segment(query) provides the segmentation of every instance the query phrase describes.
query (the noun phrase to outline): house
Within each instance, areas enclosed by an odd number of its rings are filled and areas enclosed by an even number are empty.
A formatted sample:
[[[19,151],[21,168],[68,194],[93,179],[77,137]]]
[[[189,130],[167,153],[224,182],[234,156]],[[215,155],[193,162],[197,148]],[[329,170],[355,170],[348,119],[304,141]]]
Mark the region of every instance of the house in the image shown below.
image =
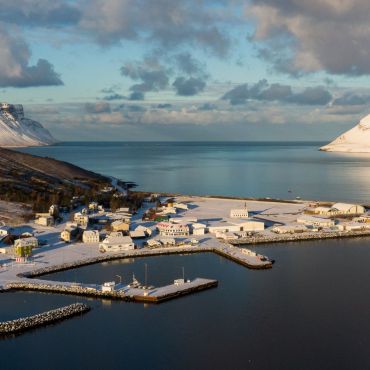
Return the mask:
[[[146,235],[147,236],[151,236],[152,234],[152,230],[149,228],[142,225],[140,225],[135,228],[135,231],[143,231]]]
[[[167,222],[161,222],[156,225],[156,226],[161,236],[188,236],[190,232],[190,230],[188,225],[180,224],[174,224]]]
[[[14,241],[14,246],[16,253],[18,253],[17,250],[22,251],[26,251],[31,250],[38,247],[38,241],[36,237],[28,237],[26,238],[18,239]]]
[[[66,242],[71,242],[71,240],[75,238],[78,234],[79,233],[79,229],[77,228],[72,227],[64,229],[61,233],[61,240],[65,241]]]
[[[7,226],[4,226],[0,227],[0,237],[4,237],[10,234],[10,232],[11,228]]]
[[[243,208],[239,209],[231,209],[230,212],[230,218],[248,218],[249,216],[249,214],[247,208]]]
[[[203,235],[205,234],[206,226],[205,224],[199,223],[193,223],[191,226],[193,236],[194,235]]]
[[[82,239],[83,243],[99,243],[100,239],[99,231],[97,230],[86,230],[83,232]]]
[[[160,241],[155,239],[150,239],[146,241],[146,245],[151,248],[157,248],[162,246],[160,245],[162,245]]]
[[[122,207],[118,209],[117,208],[116,213],[130,213],[130,209],[127,207]]]
[[[36,218],[35,223],[42,226],[52,226],[54,223],[54,217],[49,215],[44,215],[46,216],[38,216],[40,217]]]
[[[163,215],[174,214],[178,213],[177,212],[176,208],[172,207],[164,207],[158,214]]]
[[[74,220],[77,224],[78,226],[85,227],[88,225],[89,221],[89,217],[85,212],[85,214],[81,212],[78,212],[74,214]]]
[[[116,236],[108,235],[104,240],[103,242],[99,244],[99,248],[104,251],[109,251],[114,252],[131,250],[135,249],[135,245],[132,240],[131,237],[127,236]]]
[[[111,226],[113,231],[119,231],[128,232],[129,230],[129,223],[126,222],[121,220],[117,220],[117,221],[112,222]]]
[[[133,230],[135,231],[130,231],[129,234],[131,238],[136,239],[141,239],[146,237],[146,233],[142,230]]]
[[[329,218],[324,218],[314,217],[306,215],[301,216],[297,218],[297,223],[302,224],[306,226],[320,228],[331,227],[335,225],[335,221]]]
[[[176,242],[174,238],[163,238],[159,239],[160,243],[164,246],[175,246],[176,244]]]

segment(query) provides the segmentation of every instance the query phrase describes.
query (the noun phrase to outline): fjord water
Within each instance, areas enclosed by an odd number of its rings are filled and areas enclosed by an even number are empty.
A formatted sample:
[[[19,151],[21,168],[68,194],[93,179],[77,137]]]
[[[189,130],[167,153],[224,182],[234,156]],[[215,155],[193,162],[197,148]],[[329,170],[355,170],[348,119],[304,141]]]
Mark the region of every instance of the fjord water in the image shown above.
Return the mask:
[[[89,282],[110,281],[118,274],[127,282],[133,273],[144,282],[144,264],[148,264],[148,283],[158,285],[180,276],[184,265],[186,277],[206,276],[219,279],[219,287],[158,305],[150,305],[113,301],[89,300],[78,297],[48,294],[14,293],[1,294],[0,317],[6,319],[16,318],[19,314],[33,313],[79,301],[92,305],[92,311],[83,316],[32,331],[10,339],[0,340],[2,370],[23,368],[40,370],[79,369],[277,369],[364,369],[370,364],[370,271],[369,266],[370,256],[369,239],[355,239],[350,242],[338,240],[258,247],[259,251],[277,260],[272,270],[260,271],[249,270],[221,257],[211,254],[154,257],[89,266],[45,276],[46,279]]]
[[[309,199],[354,201],[370,203],[370,154],[327,153],[317,150],[325,143],[252,143],[168,142],[123,142],[97,143],[75,142],[46,147],[39,147],[19,149],[28,153],[61,159],[102,174],[118,177],[123,180],[137,182],[139,190],[204,195],[220,195],[254,197],[268,197],[285,199],[299,197]]]
[[[271,270],[254,272],[214,254],[152,257],[111,262],[48,275],[45,279],[99,283],[112,280],[119,274],[127,282],[133,273],[143,282],[146,263],[148,267],[148,284],[161,285],[181,276],[183,266],[187,278],[206,277],[220,280],[217,288],[158,305],[146,305],[114,301],[103,301],[71,296],[17,292],[0,294],[0,320],[7,320],[80,301],[89,304],[94,309],[86,315],[0,341],[0,370],[26,368],[30,370],[69,369],[271,369],[277,370],[316,369],[362,369],[370,366],[370,238],[317,241],[259,246],[254,249],[277,261]],[[243,196],[295,197],[368,202],[370,191],[370,158],[365,156],[324,153],[318,151],[319,144],[307,144],[189,143],[109,143],[101,144],[67,143],[52,147],[28,148],[23,151],[69,161],[91,170],[137,182],[140,189],[198,194],[221,194]]]

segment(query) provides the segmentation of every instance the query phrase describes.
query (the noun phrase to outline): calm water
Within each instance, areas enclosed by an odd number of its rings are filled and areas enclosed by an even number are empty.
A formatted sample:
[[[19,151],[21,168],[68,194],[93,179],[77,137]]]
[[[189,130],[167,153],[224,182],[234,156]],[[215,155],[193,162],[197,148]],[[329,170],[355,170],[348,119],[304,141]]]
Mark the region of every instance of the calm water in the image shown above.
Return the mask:
[[[258,251],[278,261],[270,271],[251,271],[213,254],[155,257],[95,265],[50,275],[44,278],[67,281],[98,282],[111,280],[119,273],[127,282],[134,272],[139,279],[144,280],[144,263],[148,265],[148,283],[155,285],[164,284],[181,275],[183,265],[188,279],[200,276],[219,279],[218,288],[158,305],[151,305],[83,299],[71,296],[15,292],[0,294],[0,320],[6,320],[79,301],[88,303],[93,309],[90,314],[0,341],[0,369],[56,370],[61,369],[269,369],[277,370],[318,369],[364,369],[370,367],[370,239],[320,241],[258,247]],[[24,151],[69,161],[98,172],[137,182],[141,189],[199,194],[220,194],[246,196],[296,197],[368,201],[370,193],[370,158],[365,156],[329,154],[316,151],[319,144],[233,144],[145,143],[67,144],[45,148],[29,148]],[[293,189],[293,195],[287,194],[287,189]]]
[[[17,337],[0,341],[1,355],[1,369],[100,369],[320,369],[364,369],[370,367],[370,268],[370,239],[346,241],[332,241],[259,247],[260,251],[278,260],[271,271],[251,271],[212,254],[158,257],[90,266],[48,276],[50,278],[70,281],[77,278],[84,282],[111,280],[118,273],[128,280],[133,271],[142,280],[144,276],[144,263],[148,264],[148,283],[161,284],[179,276],[184,265],[187,277],[204,276],[220,279],[220,287],[155,306],[132,303],[93,300],[87,301],[94,309],[84,316],[33,331]],[[77,297],[42,294],[13,293],[1,295],[0,316],[7,319],[17,317],[17,310],[23,314],[36,312],[76,301]]]
[[[326,153],[317,150],[323,143],[154,143],[66,143],[51,147],[29,148],[22,150],[30,153],[65,160],[99,173],[115,176],[122,179],[136,182],[141,190],[172,192],[191,194],[203,194],[261,197],[267,196],[287,199],[298,196],[308,199],[337,200],[354,201],[370,203],[370,155]]]

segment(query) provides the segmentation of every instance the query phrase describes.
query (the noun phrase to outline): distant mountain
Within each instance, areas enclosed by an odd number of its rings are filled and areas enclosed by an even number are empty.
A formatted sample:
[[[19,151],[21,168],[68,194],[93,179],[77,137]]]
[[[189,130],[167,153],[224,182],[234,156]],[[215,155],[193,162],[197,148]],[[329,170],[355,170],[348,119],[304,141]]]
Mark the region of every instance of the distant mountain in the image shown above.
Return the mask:
[[[370,115],[367,115],[354,127],[341,135],[333,141],[327,145],[326,145],[319,149],[323,151],[336,152],[361,153],[370,153]]]
[[[7,147],[36,146],[49,145],[55,143],[56,141],[51,135],[48,130],[44,128],[41,124],[33,120],[24,117],[23,105],[14,105],[6,103],[0,103],[0,147]]]

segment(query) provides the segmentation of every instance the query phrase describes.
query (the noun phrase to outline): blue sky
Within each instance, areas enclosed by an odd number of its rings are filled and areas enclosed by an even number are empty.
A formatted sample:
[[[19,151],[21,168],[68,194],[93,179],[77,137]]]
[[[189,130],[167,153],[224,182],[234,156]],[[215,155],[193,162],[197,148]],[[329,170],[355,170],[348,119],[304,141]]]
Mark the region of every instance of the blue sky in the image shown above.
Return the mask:
[[[2,11],[0,15],[0,100],[24,104],[28,116],[38,120],[61,140],[169,140],[329,140],[357,123],[362,116],[369,113],[370,31],[367,25],[370,20],[370,5],[364,0],[280,0],[197,0],[89,0],[16,0],[11,3],[0,0]]]

